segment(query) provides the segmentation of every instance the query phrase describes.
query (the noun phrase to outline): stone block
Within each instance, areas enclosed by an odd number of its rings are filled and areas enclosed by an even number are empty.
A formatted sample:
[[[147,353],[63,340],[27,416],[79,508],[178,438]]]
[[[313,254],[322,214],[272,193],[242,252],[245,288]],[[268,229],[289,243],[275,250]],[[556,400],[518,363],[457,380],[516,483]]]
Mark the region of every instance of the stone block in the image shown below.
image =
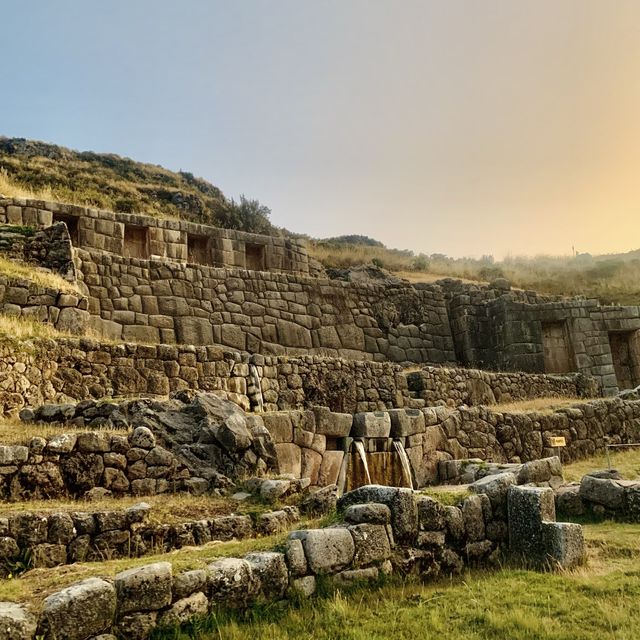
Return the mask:
[[[579,495],[585,501],[602,505],[609,509],[615,510],[622,507],[624,499],[624,488],[615,480],[603,478],[599,478],[587,475],[582,478],[580,485]]]
[[[286,591],[288,584],[288,572],[287,565],[284,554],[273,552],[255,552],[247,555],[245,559],[251,566],[253,573],[259,579],[262,594],[268,602],[283,597]]]
[[[213,328],[210,320],[205,318],[189,317],[177,317],[175,320],[176,341],[182,344],[203,345],[214,344]]]
[[[353,423],[353,416],[350,414],[333,412],[327,407],[314,407],[313,410],[315,416],[316,426],[316,433],[331,437],[345,437],[350,435]]]
[[[22,605],[11,602],[0,602],[0,637],[4,640],[32,640],[36,632],[36,621],[33,615]]]
[[[356,524],[366,523],[384,525],[390,524],[391,520],[391,511],[387,505],[378,503],[369,503],[365,504],[358,504],[350,506],[346,508],[343,515],[345,522]]]
[[[509,546],[512,552],[531,559],[535,562],[544,559],[543,532],[542,521],[555,522],[555,504],[553,491],[549,488],[542,488],[526,486],[511,486],[508,490],[507,498],[508,508]]]
[[[487,495],[490,501],[494,513],[499,514],[502,518],[506,518],[507,504],[507,494],[510,486],[514,485],[517,483],[515,474],[508,472],[486,476],[472,483],[469,488],[476,493]]]
[[[414,435],[424,433],[426,429],[424,413],[417,409],[393,409],[388,412],[391,422],[391,428],[390,435],[394,438],[400,438]]]
[[[256,598],[260,588],[259,581],[253,572],[251,564],[245,560],[234,558],[223,558],[209,565],[207,569],[210,592],[210,599],[213,604],[219,604],[227,608],[245,608]]]
[[[377,562],[383,561],[390,557],[391,551],[386,525],[362,523],[350,526],[349,529],[353,537],[355,548],[354,560],[353,561],[354,566],[365,566]]]
[[[357,438],[389,438],[391,427],[391,420],[388,412],[377,411],[375,412],[363,412],[354,414],[353,425],[351,435]]]
[[[279,466],[280,473],[287,474],[291,474],[296,478],[301,478],[302,462],[301,449],[297,445],[290,443],[278,443],[274,445]]]
[[[172,568],[169,562],[159,562],[138,568],[131,569],[121,572],[115,576],[114,582],[118,597],[118,608],[120,614],[142,611],[155,611],[170,605],[172,598]]]
[[[324,453],[318,476],[318,485],[322,486],[335,485],[337,482],[341,466],[345,455],[343,451],[328,450]]]
[[[301,539],[309,569],[315,574],[327,574],[334,573],[348,566],[353,560],[355,552],[355,545],[351,533],[345,528],[300,530],[291,533],[289,539]]]
[[[583,530],[581,525],[572,523],[545,522],[542,525],[542,539],[547,560],[552,566],[556,565],[564,569],[570,569],[583,563],[585,559],[585,548]]]
[[[85,640],[110,629],[113,622],[116,610],[116,591],[113,585],[106,581],[98,578],[89,578],[51,595],[44,600],[40,617],[38,632],[47,638],[65,638],[65,640]]]
[[[182,625],[194,618],[201,618],[207,615],[209,603],[207,596],[201,592],[196,592],[189,596],[178,600],[172,604],[170,608],[159,615],[157,621],[158,626],[164,626],[166,627]]]

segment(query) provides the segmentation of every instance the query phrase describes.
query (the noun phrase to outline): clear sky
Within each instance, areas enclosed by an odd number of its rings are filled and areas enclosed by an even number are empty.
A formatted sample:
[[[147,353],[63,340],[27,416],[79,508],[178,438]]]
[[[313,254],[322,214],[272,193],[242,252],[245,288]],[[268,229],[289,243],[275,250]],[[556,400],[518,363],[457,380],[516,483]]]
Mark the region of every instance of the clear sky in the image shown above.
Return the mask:
[[[371,235],[391,246],[452,255],[519,254],[621,251],[640,248],[640,2],[620,0],[200,0],[0,0],[0,134],[38,139],[78,149],[109,152],[188,171],[208,179],[233,198],[243,193],[271,207],[274,224],[320,237],[351,233]]]

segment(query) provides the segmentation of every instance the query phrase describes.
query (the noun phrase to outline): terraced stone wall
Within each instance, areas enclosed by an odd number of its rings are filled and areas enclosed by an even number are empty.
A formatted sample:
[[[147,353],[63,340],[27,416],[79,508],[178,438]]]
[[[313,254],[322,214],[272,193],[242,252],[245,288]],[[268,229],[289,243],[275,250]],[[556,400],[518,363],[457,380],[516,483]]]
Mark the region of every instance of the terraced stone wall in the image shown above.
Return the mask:
[[[194,265],[127,258],[91,251],[77,251],[79,270],[89,298],[89,310],[95,318],[93,327],[112,339],[136,340],[149,343],[216,344],[265,355],[303,355],[310,354],[357,359],[445,363],[454,361],[453,347],[444,298],[438,286],[418,291],[409,285],[385,286],[377,284],[360,284],[288,274],[223,269]]]

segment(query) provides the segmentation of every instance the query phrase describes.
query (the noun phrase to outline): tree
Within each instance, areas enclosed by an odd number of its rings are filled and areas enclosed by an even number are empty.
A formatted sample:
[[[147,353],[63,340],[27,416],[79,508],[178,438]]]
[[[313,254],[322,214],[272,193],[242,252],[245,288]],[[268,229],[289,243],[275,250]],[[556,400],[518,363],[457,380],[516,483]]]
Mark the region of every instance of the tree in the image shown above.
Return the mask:
[[[272,212],[266,205],[262,205],[258,200],[247,198],[241,194],[239,203],[231,199],[226,210],[218,214],[218,221],[221,227],[254,233],[263,234],[270,234],[274,231],[269,218]]]

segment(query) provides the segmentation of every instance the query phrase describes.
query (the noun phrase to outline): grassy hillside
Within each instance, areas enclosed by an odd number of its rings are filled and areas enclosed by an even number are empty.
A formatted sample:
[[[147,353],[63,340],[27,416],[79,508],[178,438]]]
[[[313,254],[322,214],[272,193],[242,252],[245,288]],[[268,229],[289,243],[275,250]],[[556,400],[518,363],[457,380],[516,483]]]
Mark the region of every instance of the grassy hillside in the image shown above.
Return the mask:
[[[417,255],[410,251],[393,249],[371,243],[351,243],[340,239],[316,240],[310,239],[309,244],[312,255],[327,267],[343,268],[371,262],[405,277],[413,282],[432,281],[445,277],[453,277],[472,281],[485,282],[498,277],[507,277],[514,287],[535,290],[543,293],[569,295],[584,295],[597,298],[606,304],[640,304],[640,250],[619,254],[593,256],[588,254],[580,254],[574,257],[539,256],[533,257],[511,257],[502,261],[494,261],[490,255],[480,259],[464,258],[450,258],[441,254]]]
[[[124,212],[136,212],[165,217],[175,217],[230,228],[270,234],[273,230],[268,219],[270,211],[256,202],[242,198],[240,203],[226,199],[221,190],[208,182],[187,172],[174,172],[157,165],[141,163],[117,155],[75,151],[56,145],[16,138],[0,137],[0,194],[16,197],[36,197]]]

